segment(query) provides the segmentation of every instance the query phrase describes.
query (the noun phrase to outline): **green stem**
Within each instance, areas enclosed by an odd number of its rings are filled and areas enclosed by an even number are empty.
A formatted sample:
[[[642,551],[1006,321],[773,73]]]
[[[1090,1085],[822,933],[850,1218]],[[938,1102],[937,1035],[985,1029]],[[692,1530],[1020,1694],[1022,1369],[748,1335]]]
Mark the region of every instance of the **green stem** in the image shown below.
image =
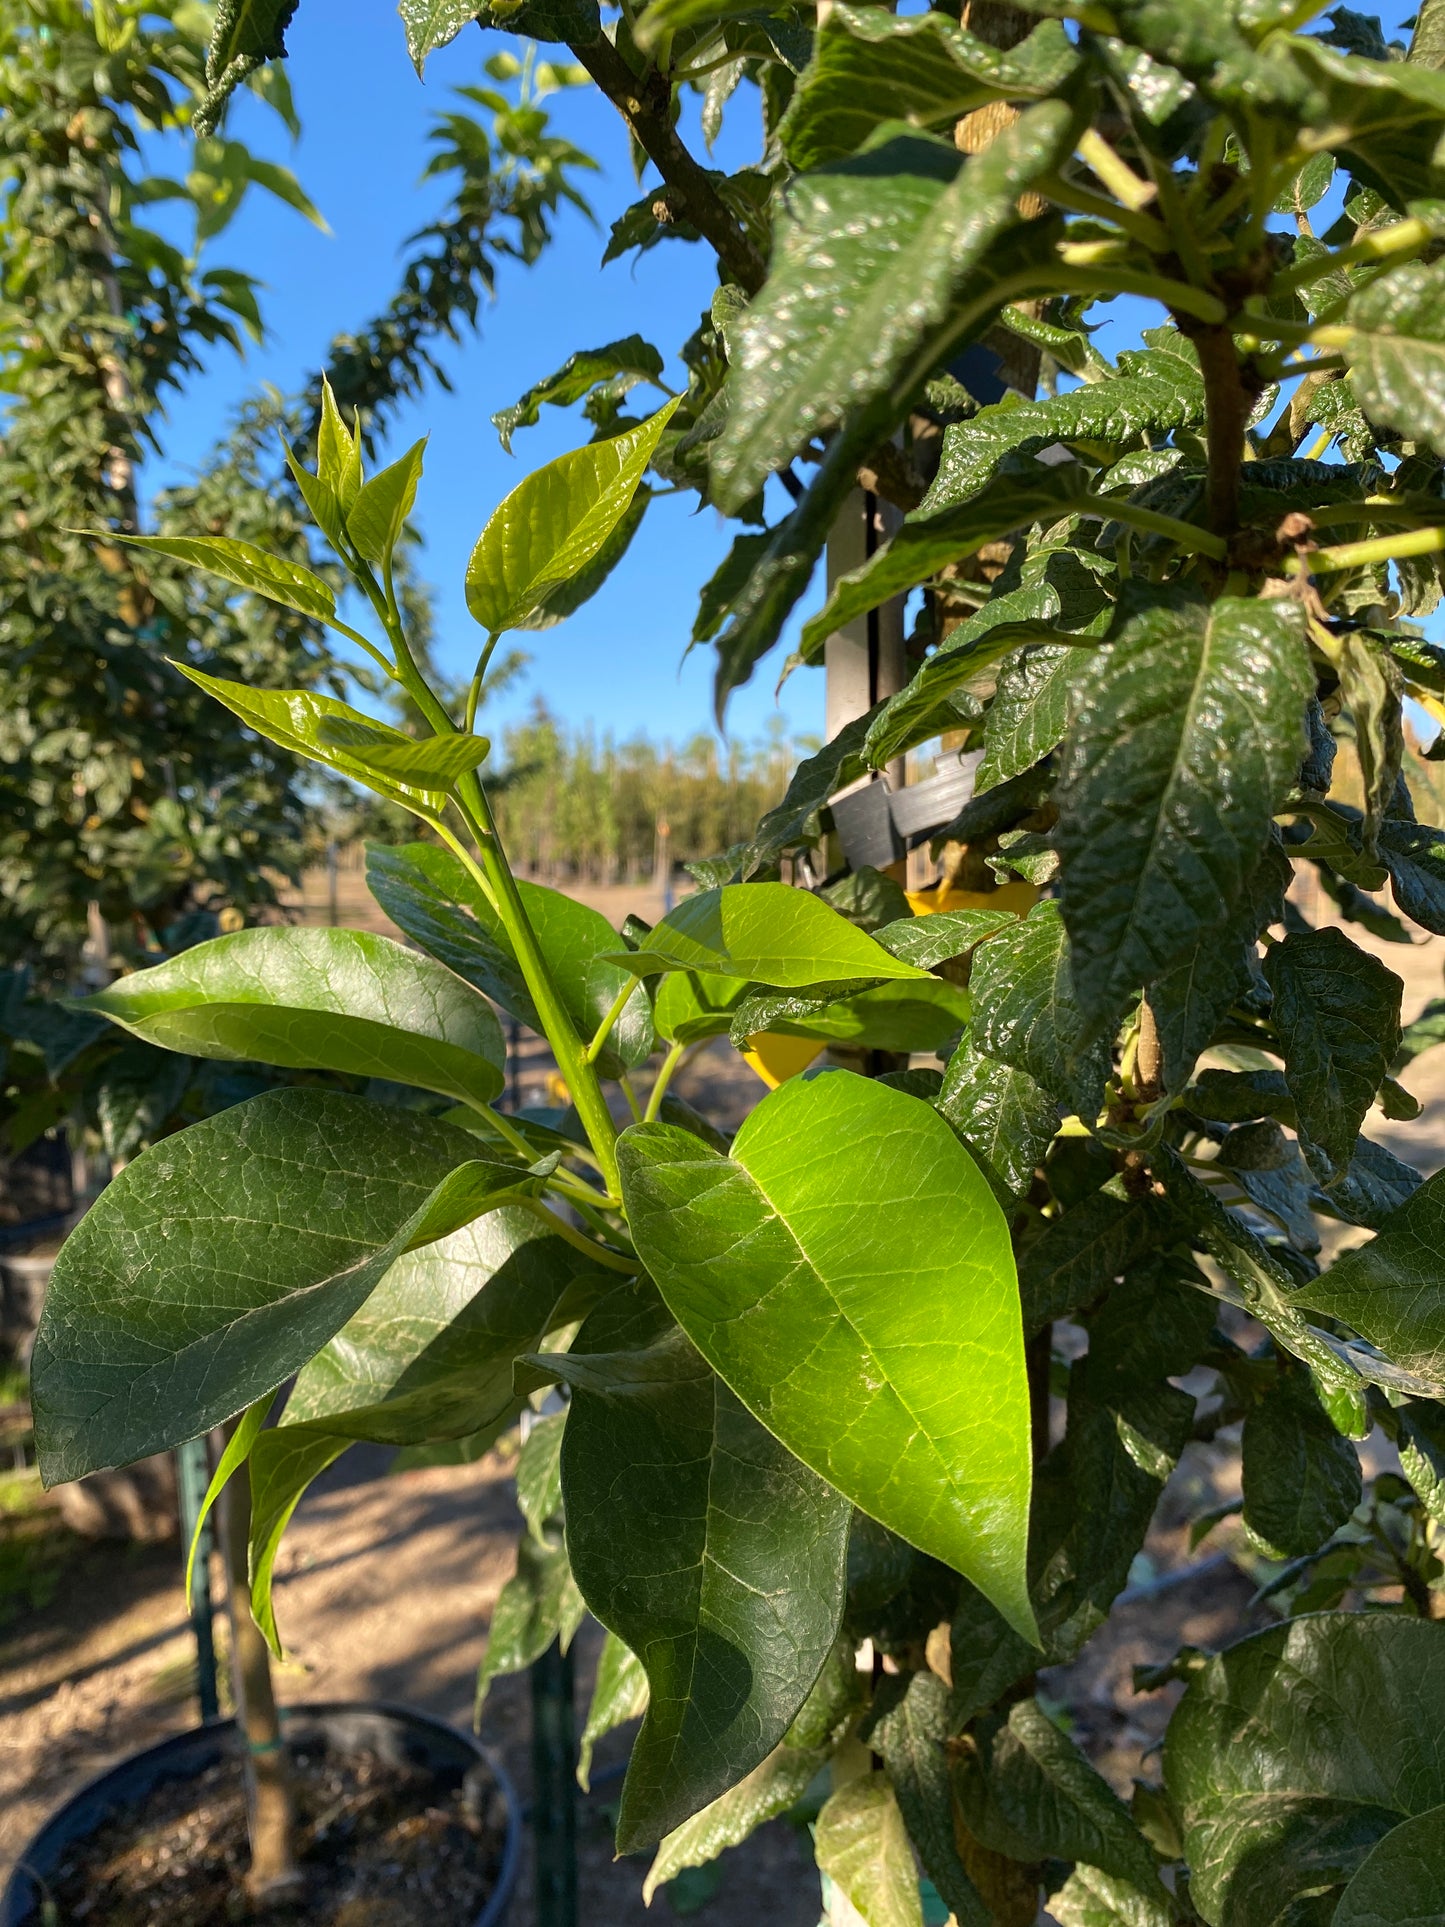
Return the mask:
[[[672,1078],[681,1062],[687,1047],[681,1043],[674,1043],[669,1050],[650,1093],[643,1118],[644,1122],[654,1122],[659,1114],[662,1102]]]
[[[637,989],[637,980],[629,978],[617,995],[609,1009],[600,1022],[584,1053],[585,1061],[590,1064],[595,1063],[625,1006]]]
[[[1050,291],[1090,293],[1105,297],[1113,294],[1142,296],[1210,324],[1223,324],[1227,316],[1225,305],[1218,297],[1190,284],[1136,270],[1104,264],[1092,266],[1062,264],[1050,270],[1046,286]]]
[[[491,632],[480,654],[468,693],[465,712],[464,733],[474,733],[475,721],[485,677],[491,657],[500,638],[500,632]]]
[[[568,1224],[539,1199],[524,1199],[518,1201],[542,1221],[550,1231],[603,1267],[633,1275],[639,1269],[637,1259],[597,1243]]]
[[[1058,174],[1049,174],[1036,183],[1037,191],[1058,206],[1072,212],[1109,222],[1137,241],[1152,254],[1165,254],[1171,249],[1170,237],[1159,221],[1150,215],[1121,206],[1114,201]]]
[[[1103,496],[1090,495],[1083,498],[1082,512],[1098,514],[1109,520],[1116,520],[1142,532],[1155,534],[1172,541],[1185,552],[1201,554],[1215,560],[1225,560],[1227,550],[1224,539],[1195,525],[1126,501]]]
[[[1270,296],[1287,294],[1308,286],[1341,268],[1364,262],[1379,262],[1421,252],[1431,240],[1431,229],[1422,221],[1410,218],[1373,232],[1348,246],[1328,254],[1296,263],[1275,276],[1270,285]]]
[[[1445,527],[1431,527],[1313,551],[1302,561],[1286,566],[1289,573],[1332,573],[1439,552],[1445,549]]]

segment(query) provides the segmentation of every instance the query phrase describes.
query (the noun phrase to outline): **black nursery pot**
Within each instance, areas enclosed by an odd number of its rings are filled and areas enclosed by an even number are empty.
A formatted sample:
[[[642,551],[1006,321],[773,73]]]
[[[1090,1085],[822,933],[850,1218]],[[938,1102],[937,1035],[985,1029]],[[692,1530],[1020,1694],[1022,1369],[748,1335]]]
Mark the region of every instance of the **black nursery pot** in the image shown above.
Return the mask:
[[[288,1742],[299,1750],[318,1743],[338,1755],[374,1754],[386,1762],[430,1771],[440,1792],[453,1793],[467,1781],[501,1797],[505,1810],[504,1838],[495,1886],[480,1913],[465,1920],[429,1922],[428,1927],[502,1927],[517,1880],[522,1838],[521,1810],[509,1779],[472,1736],[420,1711],[385,1703],[355,1702],[286,1707],[281,1715]],[[44,1891],[71,1849],[125,1811],[141,1806],[163,1782],[193,1780],[239,1752],[240,1740],[234,1720],[224,1720],[180,1734],[127,1758],[88,1784],[54,1813],[24,1851],[0,1901],[0,1927],[42,1927]]]

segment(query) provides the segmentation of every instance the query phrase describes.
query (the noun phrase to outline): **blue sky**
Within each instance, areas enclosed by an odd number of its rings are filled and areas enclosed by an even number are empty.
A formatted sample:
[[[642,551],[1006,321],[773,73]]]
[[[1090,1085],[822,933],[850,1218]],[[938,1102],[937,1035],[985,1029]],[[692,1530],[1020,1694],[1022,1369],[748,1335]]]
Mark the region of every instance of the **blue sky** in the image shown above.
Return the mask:
[[[170,408],[165,461],[146,470],[151,488],[184,475],[202,461],[240,399],[263,379],[293,391],[322,363],[332,335],[363,323],[384,307],[397,286],[403,242],[445,204],[446,182],[417,183],[428,158],[427,130],[455,86],[483,82],[482,61],[513,39],[471,28],[430,60],[423,86],[407,58],[401,24],[388,0],[305,0],[290,36],[292,85],[305,132],[294,150],[278,119],[244,97],[229,131],[294,169],[333,230],[328,237],[254,189],[233,224],[213,245],[205,264],[237,266],[261,277],[269,341],[241,361],[223,352]],[[486,517],[528,469],[585,440],[590,430],[577,412],[551,409],[504,454],[488,417],[573,353],[638,331],[670,357],[696,324],[716,283],[705,248],[669,242],[637,261],[598,266],[611,220],[638,195],[621,120],[589,87],[550,97],[555,129],[595,156],[604,170],[586,181],[599,226],[565,209],[553,248],[532,269],[504,261],[479,337],[442,351],[455,392],[432,389],[400,414],[387,445],[396,453],[427,432],[431,437],[417,520],[427,543],[422,568],[436,591],[440,660],[449,671],[468,673],[481,635],[467,614],[461,588],[466,559]],[[518,639],[531,665],[486,714],[490,731],[525,712],[539,693],[565,719],[626,737],[640,730],[677,740],[711,727],[712,650],[701,647],[682,663],[700,586],[725,553],[731,538],[718,516],[683,496],[656,502],[631,552],[602,593],[559,629]],[[791,734],[822,731],[822,674],[807,671],[789,680],[780,712]],[[775,715],[773,671],[733,697],[728,729],[746,740],[760,735]],[[742,90],[718,148],[718,163],[736,168],[757,155],[756,95]],[[669,379],[682,386],[681,365],[670,361]]]

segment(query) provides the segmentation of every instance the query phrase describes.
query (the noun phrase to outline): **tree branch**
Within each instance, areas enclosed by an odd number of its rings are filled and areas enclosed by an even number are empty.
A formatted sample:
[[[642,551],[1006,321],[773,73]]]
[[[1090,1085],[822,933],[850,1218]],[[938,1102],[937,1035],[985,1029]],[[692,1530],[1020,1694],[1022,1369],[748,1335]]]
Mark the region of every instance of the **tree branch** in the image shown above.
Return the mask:
[[[758,293],[766,277],[766,262],[717,192],[712,178],[681,141],[672,122],[671,83],[665,74],[653,67],[643,76],[635,76],[611,41],[599,34],[596,39],[572,44],[571,51],[606,97],[614,104],[666,183],[674,213],[692,224],[712,246],[726,272],[749,296]]]

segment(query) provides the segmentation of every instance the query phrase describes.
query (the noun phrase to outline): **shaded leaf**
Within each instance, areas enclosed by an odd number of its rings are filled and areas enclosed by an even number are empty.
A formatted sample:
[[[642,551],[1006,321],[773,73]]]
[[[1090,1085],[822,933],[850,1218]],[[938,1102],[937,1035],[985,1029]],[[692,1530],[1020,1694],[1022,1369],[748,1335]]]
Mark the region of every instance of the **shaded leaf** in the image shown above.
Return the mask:
[[[607,1632],[598,1661],[594,1687],[579,1745],[577,1779],[583,1791],[589,1791],[592,1757],[598,1741],[617,1728],[643,1716],[648,1704],[648,1684],[645,1669],[630,1648],[615,1633]]]
[[[1361,1475],[1356,1451],[1330,1421],[1305,1372],[1288,1369],[1246,1416],[1242,1444],[1243,1462],[1244,1524],[1253,1541],[1268,1558],[1290,1559],[1314,1552],[1348,1520],[1361,1498]]]
[[[1085,1044],[1083,1020],[1074,996],[1070,949],[1057,903],[1039,903],[1017,928],[1002,931],[977,951],[970,985],[974,1003],[973,1046],[987,1055],[1026,1073],[1034,1083],[1088,1120],[1099,1112],[1107,1066],[1107,1051],[1103,1043]]]
[[[1441,1927],[1445,1920],[1445,1808],[1444,1804],[1403,1822],[1376,1845],[1347,1886],[1332,1917],[1332,1927]]]
[[[975,1156],[1006,1211],[1023,1198],[1059,1124],[1061,1106],[1024,1071],[987,1056],[966,1043],[950,1058],[935,1105]]]

